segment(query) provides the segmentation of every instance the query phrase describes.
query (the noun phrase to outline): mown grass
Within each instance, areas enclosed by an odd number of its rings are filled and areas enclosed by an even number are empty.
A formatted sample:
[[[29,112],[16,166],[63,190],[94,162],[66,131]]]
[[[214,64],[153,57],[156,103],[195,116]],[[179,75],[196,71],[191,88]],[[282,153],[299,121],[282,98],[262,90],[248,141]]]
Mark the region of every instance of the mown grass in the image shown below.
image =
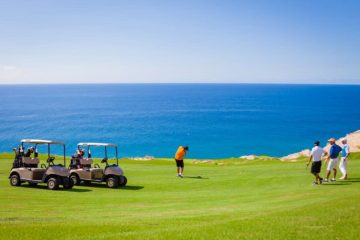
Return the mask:
[[[234,159],[224,160],[215,160],[216,164],[202,163],[194,164],[191,160],[185,161],[185,179],[176,178],[174,162],[169,159],[160,159],[149,161],[138,161],[124,160],[120,162],[129,181],[127,187],[118,189],[107,189],[104,184],[93,184],[93,186],[77,186],[71,190],[48,191],[44,186],[31,187],[24,183],[21,187],[11,187],[7,178],[12,162],[12,154],[1,154],[0,159],[0,239],[71,239],[75,240],[88,239],[358,239],[360,231],[360,154],[353,154],[349,167],[349,180],[318,186],[312,186],[313,178],[305,167],[305,162],[281,162],[277,160],[260,160],[250,161]]]

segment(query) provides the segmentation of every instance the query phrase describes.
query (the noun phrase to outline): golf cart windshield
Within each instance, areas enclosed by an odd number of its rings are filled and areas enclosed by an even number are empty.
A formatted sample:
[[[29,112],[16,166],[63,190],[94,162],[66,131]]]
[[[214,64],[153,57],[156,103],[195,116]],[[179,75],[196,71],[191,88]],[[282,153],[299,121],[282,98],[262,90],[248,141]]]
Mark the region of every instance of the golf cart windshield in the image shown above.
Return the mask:
[[[80,147],[85,147],[87,148],[88,158],[91,158],[90,149],[90,147],[103,147],[104,149],[105,158],[104,159],[108,160],[108,148],[114,148],[115,150],[115,158],[117,163],[116,163],[118,166],[118,146],[117,144],[109,143],[104,143],[86,142],[88,143],[83,142],[82,143],[78,143],[78,149],[82,148]]]

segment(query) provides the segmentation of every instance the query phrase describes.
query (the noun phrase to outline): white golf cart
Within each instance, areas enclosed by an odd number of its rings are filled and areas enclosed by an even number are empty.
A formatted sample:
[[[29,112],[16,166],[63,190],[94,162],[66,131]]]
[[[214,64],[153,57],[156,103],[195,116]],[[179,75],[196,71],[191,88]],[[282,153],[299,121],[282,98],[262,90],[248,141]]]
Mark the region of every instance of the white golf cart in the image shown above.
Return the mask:
[[[55,190],[59,188],[59,185],[63,185],[63,189],[71,189],[73,186],[73,181],[69,178],[70,174],[69,170],[65,166],[65,144],[62,142],[46,140],[34,139],[22,139],[18,150],[14,149],[15,153],[15,157],[12,169],[9,176],[10,180],[10,184],[13,186],[20,186],[24,182],[28,182],[30,185],[35,186],[39,183],[46,183],[48,189]],[[50,155],[51,145],[61,145],[63,149],[63,157],[64,165],[58,164],[54,164],[55,157]],[[39,169],[40,160],[38,154],[38,145],[47,145],[47,165],[43,163]],[[25,147],[30,145],[28,153],[24,153]],[[35,156],[31,157],[32,153]]]
[[[76,146],[78,146],[77,154],[72,157],[70,165],[70,177],[74,183],[74,184],[78,185],[82,181],[88,184],[92,182],[106,182],[107,187],[112,188],[116,188],[119,186],[125,186],[127,183],[127,179],[124,175],[123,170],[119,167],[118,162],[118,145],[110,143],[80,143]],[[94,147],[103,147],[105,156],[100,163],[105,163],[105,167],[103,170],[98,163],[93,164],[93,161],[91,157],[90,148]],[[110,147],[115,149],[115,156],[116,164],[108,165],[108,148]],[[87,156],[85,156],[85,150],[82,148],[86,148]]]

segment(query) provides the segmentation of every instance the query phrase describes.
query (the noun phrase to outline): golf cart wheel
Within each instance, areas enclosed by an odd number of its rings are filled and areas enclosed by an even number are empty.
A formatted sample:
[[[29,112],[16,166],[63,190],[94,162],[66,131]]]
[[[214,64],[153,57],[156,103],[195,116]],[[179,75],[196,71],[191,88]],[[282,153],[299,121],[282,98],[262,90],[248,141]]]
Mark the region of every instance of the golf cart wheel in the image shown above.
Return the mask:
[[[28,182],[29,186],[37,186],[37,183],[32,182]]]
[[[108,177],[106,181],[107,187],[112,188],[117,188],[119,183],[117,178],[113,177]]]
[[[20,178],[19,175],[15,174],[13,174],[12,176],[11,174],[10,181],[11,186],[20,186],[21,184]]]
[[[123,187],[124,186],[127,184],[127,178],[124,176],[119,176],[119,186]]]
[[[66,189],[72,189],[72,188],[74,184],[73,185],[73,180],[71,178],[65,177],[63,179],[63,188]]]
[[[53,177],[52,177],[48,179],[47,184],[47,188],[50,190],[55,190],[59,188],[59,182],[57,178]]]
[[[72,181],[74,186],[75,185],[79,185],[80,184],[80,180],[78,176],[75,174],[71,174],[70,178]]]

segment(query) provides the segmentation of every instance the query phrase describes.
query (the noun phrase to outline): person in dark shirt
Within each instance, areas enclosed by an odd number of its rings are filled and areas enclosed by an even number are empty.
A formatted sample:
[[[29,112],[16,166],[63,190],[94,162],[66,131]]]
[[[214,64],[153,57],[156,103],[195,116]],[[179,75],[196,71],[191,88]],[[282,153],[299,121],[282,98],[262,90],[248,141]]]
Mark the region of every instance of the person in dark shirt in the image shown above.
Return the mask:
[[[325,182],[328,182],[331,174],[332,169],[334,173],[334,177],[329,180],[333,182],[336,181],[336,175],[337,171],[336,167],[338,160],[338,156],[339,154],[342,150],[342,148],[335,143],[337,139],[331,138],[328,141],[331,146],[329,152],[328,160],[327,173],[326,179],[322,180]]]

